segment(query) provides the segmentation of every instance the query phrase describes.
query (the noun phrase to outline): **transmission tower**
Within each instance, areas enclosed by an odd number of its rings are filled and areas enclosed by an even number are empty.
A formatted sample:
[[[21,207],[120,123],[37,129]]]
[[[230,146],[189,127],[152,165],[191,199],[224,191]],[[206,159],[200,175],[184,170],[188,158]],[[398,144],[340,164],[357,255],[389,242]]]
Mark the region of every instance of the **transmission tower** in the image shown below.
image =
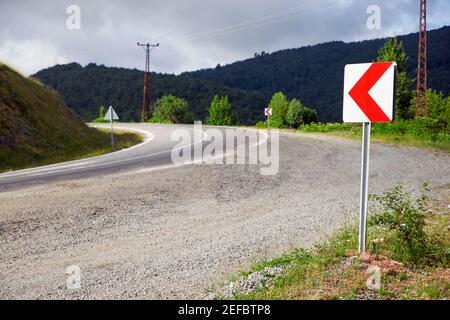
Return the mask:
[[[143,100],[141,108],[141,122],[146,122],[151,112],[150,107],[150,53],[154,48],[159,47],[159,43],[157,44],[149,44],[151,43],[142,44],[138,42],[137,45],[145,50],[146,54],[144,77]]]
[[[416,117],[422,115],[427,116],[427,103],[426,99],[427,85],[427,38],[426,15],[426,0],[420,0],[420,27],[419,32],[418,55],[417,82],[416,107]],[[421,112],[423,107],[423,113]]]

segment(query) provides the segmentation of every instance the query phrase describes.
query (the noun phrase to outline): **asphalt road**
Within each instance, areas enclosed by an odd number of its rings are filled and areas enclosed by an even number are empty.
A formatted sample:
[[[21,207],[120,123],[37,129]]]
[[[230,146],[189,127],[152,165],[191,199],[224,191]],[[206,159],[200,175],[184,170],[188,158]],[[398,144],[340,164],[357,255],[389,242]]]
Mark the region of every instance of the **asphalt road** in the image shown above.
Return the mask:
[[[193,138],[191,143],[184,144],[177,147],[180,149],[188,145],[205,144],[208,137],[202,129],[201,135],[194,136],[194,130],[200,131],[192,126],[186,125],[159,125],[137,124],[114,124],[115,130],[129,130],[140,134],[144,137],[144,141],[140,144],[133,147],[108,154],[96,157],[29,169],[21,170],[0,174],[0,190],[26,186],[69,178],[79,178],[124,172],[141,168],[165,168],[173,165],[171,158],[171,153],[178,142],[171,139],[171,134],[177,129],[183,128],[189,131]],[[94,127],[109,128],[109,124],[98,124]]]
[[[199,164],[173,166],[169,150],[176,144],[169,138],[176,126],[125,125],[143,130],[154,136],[152,140],[132,149],[98,158],[0,175],[0,299],[99,299],[143,298],[150,299],[201,298],[222,287],[225,281],[261,259],[271,258],[299,247],[309,247],[344,224],[357,222],[359,195],[361,142],[324,136],[280,134],[279,169],[276,175],[262,176],[259,165],[217,165]],[[416,195],[424,179],[430,182],[433,198],[449,192],[450,180],[450,159],[448,154],[421,149],[371,144],[369,193],[380,193],[400,182]],[[67,288],[68,273],[74,266],[80,269],[81,285],[79,289]],[[443,209],[449,209],[444,196]]]

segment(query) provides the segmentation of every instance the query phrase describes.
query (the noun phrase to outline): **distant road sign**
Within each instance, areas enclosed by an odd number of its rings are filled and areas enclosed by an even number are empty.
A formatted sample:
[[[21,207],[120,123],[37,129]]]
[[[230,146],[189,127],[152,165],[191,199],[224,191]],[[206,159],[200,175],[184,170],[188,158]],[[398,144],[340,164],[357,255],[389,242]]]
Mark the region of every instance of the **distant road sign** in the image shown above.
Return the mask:
[[[110,106],[107,112],[104,117],[105,120],[119,120],[119,118],[112,106]]]
[[[104,119],[110,121],[111,135],[111,145],[113,149],[114,147],[114,143],[113,124],[113,120],[119,120],[119,118],[111,105],[105,115]]]
[[[272,114],[272,108],[265,108],[264,111],[265,116],[271,116]]]
[[[344,87],[343,122],[391,122],[394,116],[395,76],[397,66],[395,62],[377,62],[375,63],[351,64],[345,66]]]

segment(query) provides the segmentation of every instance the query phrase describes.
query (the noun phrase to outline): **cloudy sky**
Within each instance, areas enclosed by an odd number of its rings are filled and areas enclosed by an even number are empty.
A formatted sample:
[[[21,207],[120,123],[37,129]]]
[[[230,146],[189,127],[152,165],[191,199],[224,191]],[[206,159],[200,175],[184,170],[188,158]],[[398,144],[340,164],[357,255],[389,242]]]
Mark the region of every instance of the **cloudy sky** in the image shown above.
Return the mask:
[[[145,1],[131,0],[69,0],[0,0],[0,59],[27,75],[49,66],[76,61],[84,65],[91,62],[108,65],[143,69],[144,51],[136,46],[136,41],[160,43],[161,47],[152,52],[152,70],[168,73],[176,73],[224,64],[251,57],[257,52],[271,52],[281,49],[298,47],[334,40],[353,41],[414,32],[418,30],[418,0],[188,0],[149,0]],[[450,0],[433,0],[428,3],[428,29],[433,29],[450,24]],[[371,4],[380,7],[380,29],[368,29],[366,20],[372,15],[366,12]],[[71,4],[80,7],[80,29],[69,29],[66,22],[76,22],[76,17],[66,11]]]

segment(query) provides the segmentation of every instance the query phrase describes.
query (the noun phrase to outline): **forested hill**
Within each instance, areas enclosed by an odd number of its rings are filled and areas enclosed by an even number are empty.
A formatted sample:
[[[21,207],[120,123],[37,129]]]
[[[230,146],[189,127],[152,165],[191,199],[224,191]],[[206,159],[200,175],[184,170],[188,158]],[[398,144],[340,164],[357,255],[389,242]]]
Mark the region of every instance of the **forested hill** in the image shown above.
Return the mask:
[[[60,93],[64,98],[69,106],[79,114],[87,121],[97,118],[100,105],[113,105],[122,121],[138,121],[140,117],[140,108],[142,100],[143,72],[135,69],[113,68],[100,65],[90,64],[85,67],[75,63],[64,65],[58,65],[41,71],[33,76]],[[230,101],[234,106],[236,115],[241,124],[252,124],[263,117],[263,109],[266,103],[260,96],[238,89],[227,88],[223,85],[206,80],[196,79],[172,75],[151,73],[151,97],[152,103],[163,95],[171,94],[186,99],[189,104],[189,111],[193,112],[196,119],[204,119],[214,94],[228,95]]]
[[[291,98],[299,98],[307,106],[317,110],[320,121],[341,121],[342,105],[343,73],[345,64],[373,61],[376,57],[379,48],[383,46],[385,39],[379,39],[352,43],[332,42],[295,49],[282,50],[271,54],[259,54],[254,58],[238,62],[225,66],[185,73],[180,76],[151,73],[151,89],[153,102],[162,95],[171,94],[186,99],[196,119],[204,119],[211,100],[215,94],[228,95],[237,116],[241,124],[251,124],[263,119],[263,109],[276,91],[283,91]],[[72,108],[86,120],[91,120],[96,117],[100,105],[114,105],[123,121],[138,120],[142,96],[143,72],[135,69],[111,68],[100,65],[91,64],[85,67],[73,63],[66,65],[60,65],[40,71],[34,76],[44,83],[58,91]],[[450,94],[450,26],[428,32],[428,71],[429,87]],[[418,33],[400,37],[410,58],[408,64],[408,70],[413,78],[416,68]]]
[[[343,74],[345,64],[368,62],[373,61],[376,57],[379,49],[384,43],[385,39],[379,39],[352,43],[332,42],[295,49],[289,49],[276,52],[272,54],[259,54],[254,58],[224,66],[219,66],[214,69],[207,69],[182,74],[183,76],[199,79],[208,79],[231,87],[257,91],[267,101],[273,93],[280,90],[286,93],[289,98],[298,97],[308,106],[318,111],[320,121],[341,121]],[[428,32],[428,87],[450,94],[450,27],[444,27],[440,29]],[[417,66],[417,51],[418,33],[398,37],[404,42],[405,49],[409,57],[408,68],[410,74],[414,79]]]
[[[101,135],[98,131],[88,127],[73,111],[69,109],[59,95],[36,81],[24,77],[12,69],[0,62],[0,171],[25,167],[35,164],[62,161],[81,155],[80,150],[95,150],[104,144],[105,135]]]

